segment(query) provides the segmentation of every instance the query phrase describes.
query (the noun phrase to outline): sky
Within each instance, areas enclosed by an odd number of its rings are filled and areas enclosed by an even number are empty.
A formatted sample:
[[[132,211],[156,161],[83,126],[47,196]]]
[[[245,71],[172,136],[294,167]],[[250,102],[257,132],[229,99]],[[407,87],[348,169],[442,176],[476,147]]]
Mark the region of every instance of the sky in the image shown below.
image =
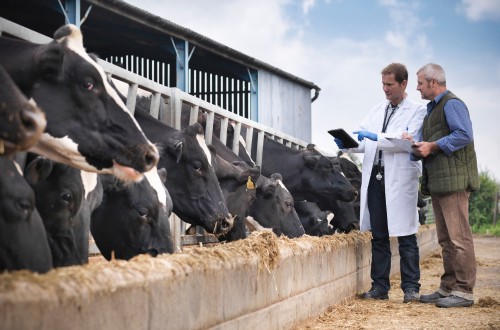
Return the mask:
[[[374,105],[385,100],[382,88],[380,71],[391,62],[405,63],[409,73],[407,92],[409,97],[423,104],[427,103],[416,90],[416,71],[429,62],[440,64],[446,72],[447,87],[466,103],[471,116],[479,168],[500,182],[500,103],[496,103],[500,98],[500,0],[251,0],[124,0],[129,3],[303,79],[312,82],[321,88],[320,96],[312,105],[312,138],[310,142],[329,153],[336,153],[337,148],[327,130],[341,127],[350,133],[360,123]]]

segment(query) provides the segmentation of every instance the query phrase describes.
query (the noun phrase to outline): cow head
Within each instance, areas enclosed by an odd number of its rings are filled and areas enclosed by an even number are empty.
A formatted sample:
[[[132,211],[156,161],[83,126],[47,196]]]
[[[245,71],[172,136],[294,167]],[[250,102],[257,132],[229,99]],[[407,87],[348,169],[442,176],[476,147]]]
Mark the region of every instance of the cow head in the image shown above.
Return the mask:
[[[40,139],[30,150],[59,162],[92,172],[112,174],[125,181],[137,181],[142,179],[142,174],[155,166],[159,157],[157,150],[146,138],[120,98],[107,81],[104,71],[84,49],[82,33],[73,25],[65,25],[54,33],[54,41],[47,45],[35,45],[24,41],[22,48],[17,41],[11,48],[15,46],[16,52],[2,58],[2,63],[7,63],[6,69],[26,94],[34,98],[40,108],[45,112],[47,120],[47,129]],[[23,60],[16,65],[16,57]],[[2,47],[9,47],[4,40]],[[2,55],[7,52],[2,49]]]
[[[91,224],[91,231],[97,245],[102,254],[106,259],[111,260],[113,252],[116,258],[127,260],[139,254],[149,254],[153,256],[163,253],[173,253],[173,244],[170,230],[169,217],[173,209],[172,201],[162,182],[166,175],[161,175],[154,169],[145,174],[146,179],[136,183],[124,183],[109,175],[101,175],[104,192],[103,200],[100,206],[92,213]]]
[[[313,147],[309,147],[301,153],[304,161],[303,170],[301,175],[302,181],[301,187],[302,191],[297,192],[300,196],[296,196],[294,190],[294,197],[298,200],[308,200],[318,202],[323,201],[327,202],[333,200],[352,201],[357,198],[358,193],[339,169],[334,165],[332,161],[323,155]]]
[[[275,234],[280,235],[282,234],[288,237],[292,238],[301,236],[305,233],[298,216],[294,208],[294,201],[292,196],[283,184],[281,174],[275,173],[269,178],[261,175],[257,183],[257,195],[255,200],[251,206],[248,214],[263,227],[272,229]]]
[[[205,142],[203,129],[200,124],[196,123],[186,128],[170,135],[160,160],[160,167],[166,167],[168,174],[166,186],[172,197],[174,204],[174,213],[186,222],[204,227],[209,233],[220,234],[232,229],[233,220],[229,214],[211,159],[211,154]]]
[[[45,114],[40,110],[32,99],[29,101],[19,89],[15,83],[0,64],[0,84],[3,88],[0,88],[0,156],[12,154],[14,152],[26,150],[38,141],[46,126]]]
[[[38,272],[46,272],[52,268],[52,258],[45,230],[39,214],[35,207],[35,199],[33,191],[21,175],[20,170],[13,162],[4,157],[0,157],[0,267],[0,271],[7,270],[14,270],[27,269]]]
[[[334,217],[334,215],[330,210],[323,211],[319,208],[317,204],[313,202],[303,201],[295,201],[295,208],[306,233],[307,234],[313,236],[320,236],[332,234],[333,232],[330,222]]]
[[[34,190],[36,198],[36,206],[42,218],[47,233],[55,267],[88,263],[88,249],[91,212],[99,205],[102,199],[102,189],[97,174],[84,171],[40,157],[31,161],[27,167],[25,177]]]

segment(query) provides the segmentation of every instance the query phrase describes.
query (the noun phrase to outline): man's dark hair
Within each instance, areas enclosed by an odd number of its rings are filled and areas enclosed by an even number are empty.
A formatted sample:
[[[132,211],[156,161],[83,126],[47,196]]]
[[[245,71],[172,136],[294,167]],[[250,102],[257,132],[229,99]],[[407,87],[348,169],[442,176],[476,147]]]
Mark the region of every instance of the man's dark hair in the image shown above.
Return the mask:
[[[381,74],[394,74],[396,82],[397,81],[400,85],[404,80],[408,80],[408,70],[407,72],[406,66],[400,63],[392,63],[387,66],[381,71]]]

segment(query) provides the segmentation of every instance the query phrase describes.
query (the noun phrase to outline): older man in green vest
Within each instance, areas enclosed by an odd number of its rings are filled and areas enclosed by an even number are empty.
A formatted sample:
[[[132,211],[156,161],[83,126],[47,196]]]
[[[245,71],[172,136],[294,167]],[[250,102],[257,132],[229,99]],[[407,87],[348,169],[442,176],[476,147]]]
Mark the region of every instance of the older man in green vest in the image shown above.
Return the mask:
[[[423,121],[421,142],[415,142],[414,154],[423,158],[423,172],[421,189],[423,194],[431,196],[435,218],[438,240],[442,250],[444,273],[441,277],[440,287],[433,294],[421,295],[420,301],[424,303],[434,303],[439,307],[466,307],[474,304],[473,289],[476,279],[476,267],[473,241],[469,222],[468,199],[471,192],[479,189],[479,181],[476,154],[474,148],[472,125],[467,107],[460,99],[447,89],[444,69],[440,65],[429,63],[417,71],[417,88],[422,98],[430,101],[427,106],[427,115]]]

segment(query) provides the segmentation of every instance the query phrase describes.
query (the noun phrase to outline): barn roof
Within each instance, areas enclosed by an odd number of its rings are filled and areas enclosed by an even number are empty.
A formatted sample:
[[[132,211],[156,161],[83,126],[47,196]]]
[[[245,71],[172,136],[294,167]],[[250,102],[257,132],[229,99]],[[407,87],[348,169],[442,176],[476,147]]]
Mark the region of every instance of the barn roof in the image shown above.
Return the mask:
[[[315,94],[313,100],[318,96],[320,89],[317,85],[231,48],[191,30],[165,19],[145,11],[120,0],[80,0],[82,18],[90,6],[92,7],[87,18],[81,27],[85,40],[85,45],[88,51],[93,52],[102,57],[132,55],[175,64],[176,52],[170,37],[188,41],[190,45],[189,53],[196,46],[189,63],[190,68],[249,81],[248,69],[262,69],[314,90]],[[65,19],[58,0],[3,0],[0,5],[1,11],[1,16],[45,35],[51,36],[56,29],[65,23]]]

